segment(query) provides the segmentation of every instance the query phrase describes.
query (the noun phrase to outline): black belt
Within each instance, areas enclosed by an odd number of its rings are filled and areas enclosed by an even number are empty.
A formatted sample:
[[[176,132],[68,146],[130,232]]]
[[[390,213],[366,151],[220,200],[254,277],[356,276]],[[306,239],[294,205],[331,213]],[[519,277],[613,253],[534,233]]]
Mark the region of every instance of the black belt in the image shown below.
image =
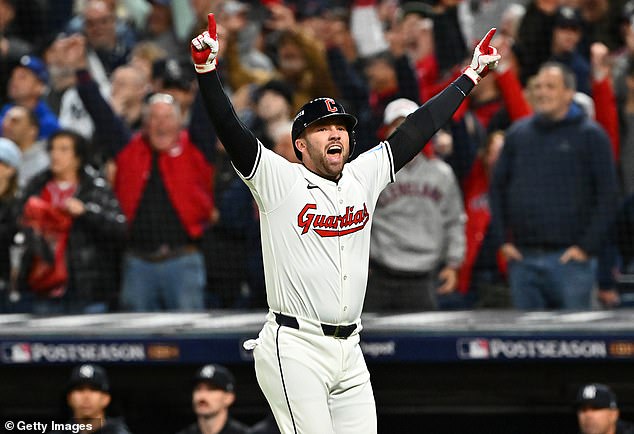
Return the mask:
[[[193,244],[187,244],[176,247],[172,247],[165,245],[160,246],[159,248],[151,252],[144,252],[136,250],[130,250],[129,253],[133,256],[148,262],[159,262],[198,252],[200,251],[197,246]]]
[[[343,325],[332,325],[320,323],[324,335],[340,339],[346,339],[352,335],[357,328],[357,324]],[[280,313],[274,313],[276,322],[278,325],[298,329],[300,328],[297,318]]]

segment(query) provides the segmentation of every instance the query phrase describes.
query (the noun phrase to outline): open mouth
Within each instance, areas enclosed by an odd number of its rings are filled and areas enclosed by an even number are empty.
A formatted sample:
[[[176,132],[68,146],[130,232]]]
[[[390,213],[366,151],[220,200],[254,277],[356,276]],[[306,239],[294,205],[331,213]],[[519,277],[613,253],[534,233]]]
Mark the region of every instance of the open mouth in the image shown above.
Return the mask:
[[[327,154],[330,155],[340,155],[343,151],[343,149],[341,145],[336,144],[331,146],[327,149]]]

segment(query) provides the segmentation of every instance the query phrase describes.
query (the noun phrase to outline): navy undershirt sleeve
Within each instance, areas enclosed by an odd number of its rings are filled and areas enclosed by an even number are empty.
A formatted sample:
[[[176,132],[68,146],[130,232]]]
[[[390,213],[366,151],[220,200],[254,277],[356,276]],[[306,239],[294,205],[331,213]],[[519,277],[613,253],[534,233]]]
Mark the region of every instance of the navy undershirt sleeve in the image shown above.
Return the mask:
[[[405,120],[388,139],[394,159],[395,171],[399,170],[420,152],[424,146],[442,126],[447,123],[474,86],[473,82],[463,74],[443,90],[411,114]]]
[[[223,88],[216,71],[203,74],[197,74],[200,90],[204,105],[216,131],[218,137],[222,143],[231,159],[234,166],[240,173],[246,176],[252,172],[258,152],[258,143],[256,138],[253,134],[240,120]]]

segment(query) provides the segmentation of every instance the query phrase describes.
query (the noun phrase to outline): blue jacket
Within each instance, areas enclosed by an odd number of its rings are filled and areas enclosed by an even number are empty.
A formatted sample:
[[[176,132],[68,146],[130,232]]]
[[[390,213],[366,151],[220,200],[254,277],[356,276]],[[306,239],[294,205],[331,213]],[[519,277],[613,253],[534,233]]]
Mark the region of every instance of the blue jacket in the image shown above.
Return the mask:
[[[60,128],[57,117],[43,100],[40,100],[34,109],[33,112],[38,120],[39,124],[39,132],[38,139],[46,139]],[[8,110],[16,105],[13,103],[9,103],[4,105],[0,111],[0,125]]]
[[[490,199],[492,215],[491,229],[497,247],[508,241],[519,247],[532,247],[556,249],[577,245],[592,256],[596,254],[609,226],[616,214],[618,195],[617,179],[608,136],[594,121],[588,119],[579,107],[573,104],[564,120],[554,122],[537,115],[519,121],[510,127],[507,133],[504,147],[495,168],[490,190]]]

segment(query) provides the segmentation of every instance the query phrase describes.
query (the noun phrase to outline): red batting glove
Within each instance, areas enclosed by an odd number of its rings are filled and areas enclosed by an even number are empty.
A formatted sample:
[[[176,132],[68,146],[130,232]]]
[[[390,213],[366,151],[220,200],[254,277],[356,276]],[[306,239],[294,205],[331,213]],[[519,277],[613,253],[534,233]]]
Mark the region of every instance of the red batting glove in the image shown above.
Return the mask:
[[[213,13],[208,13],[208,30],[199,35],[191,41],[191,56],[197,73],[207,73],[216,69],[216,58],[219,46],[217,40],[216,21]]]
[[[490,70],[495,68],[500,57],[495,47],[490,46],[490,42],[497,29],[492,27],[475,48],[471,64],[464,70],[464,74],[473,81],[476,85],[487,75]]]

